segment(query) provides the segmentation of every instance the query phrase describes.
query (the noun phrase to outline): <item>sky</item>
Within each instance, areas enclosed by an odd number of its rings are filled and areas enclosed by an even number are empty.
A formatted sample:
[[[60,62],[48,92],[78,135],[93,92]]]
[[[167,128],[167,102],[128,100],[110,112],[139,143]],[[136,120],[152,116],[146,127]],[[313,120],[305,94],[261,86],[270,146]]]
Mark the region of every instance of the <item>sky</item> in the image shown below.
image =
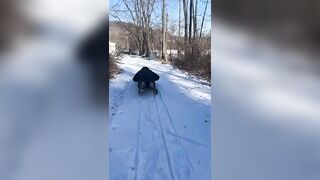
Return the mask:
[[[167,11],[169,20],[169,27],[171,23],[176,23],[177,27],[178,26],[179,14],[179,0],[167,0]],[[109,3],[109,13],[114,13],[115,10],[126,10],[126,8],[123,2],[123,0],[110,0]],[[155,12],[152,16],[154,24],[155,23],[161,24],[162,2],[163,1],[157,0],[156,0],[155,11]],[[204,23],[203,32],[209,32],[211,28],[211,1],[209,0],[207,9]],[[198,6],[197,10],[198,18],[197,20],[198,24],[199,29],[201,24],[203,14],[205,9],[206,0],[198,0]],[[118,14],[122,21],[130,21],[130,16],[123,11],[122,12]],[[109,20],[112,21],[116,21],[119,19],[112,17],[114,16],[109,15]],[[183,25],[183,19],[182,6],[181,9],[181,18],[182,22],[181,25]]]

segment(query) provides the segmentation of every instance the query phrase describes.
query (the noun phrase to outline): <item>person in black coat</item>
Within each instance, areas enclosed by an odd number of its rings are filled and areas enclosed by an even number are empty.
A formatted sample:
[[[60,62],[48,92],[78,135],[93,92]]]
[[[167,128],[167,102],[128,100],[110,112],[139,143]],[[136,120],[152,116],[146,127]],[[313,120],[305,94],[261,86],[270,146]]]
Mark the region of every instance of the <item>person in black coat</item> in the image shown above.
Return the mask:
[[[133,78],[134,83],[135,82],[138,82],[139,94],[142,95],[145,89],[148,88],[152,89],[154,94],[157,94],[158,92],[157,88],[156,87],[155,81],[159,80],[160,76],[152,71],[147,67],[144,67],[136,73]]]

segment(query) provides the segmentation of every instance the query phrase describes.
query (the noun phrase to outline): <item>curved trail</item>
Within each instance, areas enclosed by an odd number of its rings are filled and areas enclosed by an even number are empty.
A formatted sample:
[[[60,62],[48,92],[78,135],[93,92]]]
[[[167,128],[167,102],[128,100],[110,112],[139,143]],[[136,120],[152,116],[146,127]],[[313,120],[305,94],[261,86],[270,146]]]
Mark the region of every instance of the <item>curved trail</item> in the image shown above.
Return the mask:
[[[110,82],[110,108],[114,111],[110,112],[109,149],[110,180],[131,179],[138,180],[142,179],[163,180],[163,179],[172,180],[210,179],[210,120],[211,87],[200,84],[199,80],[185,78],[186,74],[167,65],[154,61],[145,60],[137,56],[124,56],[119,65],[123,71],[118,77]],[[143,96],[139,96],[137,86],[132,80],[133,75],[143,66],[147,66],[161,76],[157,84],[160,93],[154,97],[151,91],[146,91]]]

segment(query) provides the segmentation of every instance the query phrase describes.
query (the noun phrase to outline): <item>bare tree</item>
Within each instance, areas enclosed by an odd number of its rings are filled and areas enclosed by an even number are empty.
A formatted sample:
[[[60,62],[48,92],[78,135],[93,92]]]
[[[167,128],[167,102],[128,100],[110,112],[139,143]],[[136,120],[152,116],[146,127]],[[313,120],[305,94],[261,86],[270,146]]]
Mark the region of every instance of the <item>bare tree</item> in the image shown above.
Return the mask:
[[[198,0],[195,0],[195,5],[194,9],[193,22],[194,26],[193,31],[193,41],[197,40],[196,39],[197,31],[197,10]]]
[[[187,4],[186,0],[183,0],[183,4],[184,18],[184,29],[185,33],[184,38],[185,43],[187,42],[188,38],[188,2]]]
[[[180,39],[181,27],[181,0],[179,0],[179,20],[178,35],[178,43],[180,43]],[[180,54],[180,46],[178,46],[178,54]]]
[[[204,21],[206,13],[208,2],[209,0],[206,1],[205,9],[202,20],[201,25],[200,32],[200,36],[199,37],[201,38],[203,26]]]
[[[175,36],[176,37],[174,34],[176,33],[177,27],[176,29],[177,24],[174,22],[173,21],[170,25],[169,32],[171,33],[169,33],[167,38],[170,38],[170,44],[169,42],[170,50],[170,55],[171,53],[173,48],[175,48],[176,44],[176,40]]]
[[[162,57],[166,62],[167,60],[167,42],[166,37],[167,25],[166,8],[166,0],[163,0],[162,13]]]
[[[189,16],[190,17],[189,20],[189,44],[191,42],[192,32],[192,27],[193,13],[193,0],[190,0]]]
[[[133,25],[127,28],[131,37],[135,39],[137,44],[139,44],[139,49],[140,55],[144,55],[148,57],[150,54],[151,40],[150,42],[151,36],[151,30],[150,26],[151,22],[151,15],[154,10],[154,5],[156,0],[122,0],[122,1],[126,8],[126,11],[129,15],[132,21]],[[115,17],[121,21],[121,19],[117,16]]]

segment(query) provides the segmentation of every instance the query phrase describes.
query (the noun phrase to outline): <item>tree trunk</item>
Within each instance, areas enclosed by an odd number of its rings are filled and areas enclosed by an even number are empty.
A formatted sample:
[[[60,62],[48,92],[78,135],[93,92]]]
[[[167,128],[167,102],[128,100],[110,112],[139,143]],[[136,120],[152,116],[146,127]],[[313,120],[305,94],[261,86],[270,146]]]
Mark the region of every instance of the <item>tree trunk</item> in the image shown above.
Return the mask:
[[[181,0],[179,0],[179,23],[178,32],[179,30],[178,35],[178,54],[180,54],[180,35],[181,21]]]
[[[193,20],[194,22],[192,23],[194,23],[193,38],[193,43],[196,39],[197,31],[197,8],[198,0],[196,0],[194,10],[194,14],[193,18],[194,16]]]
[[[188,39],[188,7],[187,9],[188,4],[187,4],[186,0],[183,0],[183,4],[184,18],[184,29],[185,33],[184,37],[185,45]]]
[[[191,42],[192,32],[192,27],[193,13],[193,0],[190,0],[190,6],[189,10],[190,14],[189,25],[189,44]]]
[[[200,36],[199,37],[201,38],[203,26],[204,21],[207,8],[208,2],[208,0],[206,2],[206,4],[205,9],[202,20],[200,32]]]
[[[167,26],[166,22],[167,24],[166,11],[166,0],[163,0],[162,15],[162,60],[163,58],[166,62],[167,60],[167,54],[166,49],[167,49],[166,45],[167,47],[166,34]]]
[[[168,32],[167,34],[168,30],[168,12],[166,15],[166,24],[165,39],[166,49],[165,56],[166,56],[165,60],[168,61],[168,57],[167,50],[168,42],[167,44],[168,40]],[[172,42],[171,43],[172,45]],[[171,54],[171,51],[170,52]]]

